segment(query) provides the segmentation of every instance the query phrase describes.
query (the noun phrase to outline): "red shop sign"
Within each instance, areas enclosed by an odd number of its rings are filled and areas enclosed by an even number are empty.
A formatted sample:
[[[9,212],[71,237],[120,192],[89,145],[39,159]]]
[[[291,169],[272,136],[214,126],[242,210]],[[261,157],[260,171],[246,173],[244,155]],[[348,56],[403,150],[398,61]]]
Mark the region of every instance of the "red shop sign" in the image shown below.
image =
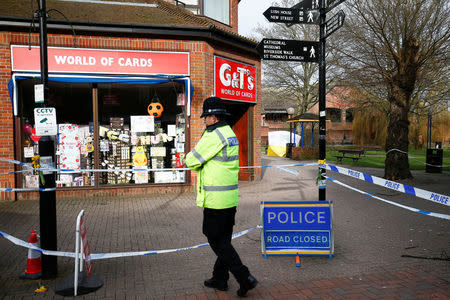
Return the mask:
[[[224,99],[247,102],[253,103],[257,103],[256,88],[256,67],[235,61],[216,56],[214,57],[215,71],[215,92],[216,96]]]
[[[48,72],[86,73],[109,74],[120,74],[153,75],[157,74],[174,75],[189,75],[189,53],[185,52],[128,51],[122,50],[109,50],[78,48],[66,48],[48,47]],[[17,71],[40,72],[40,47],[33,47],[29,50],[28,46],[15,45],[11,45],[12,71]]]

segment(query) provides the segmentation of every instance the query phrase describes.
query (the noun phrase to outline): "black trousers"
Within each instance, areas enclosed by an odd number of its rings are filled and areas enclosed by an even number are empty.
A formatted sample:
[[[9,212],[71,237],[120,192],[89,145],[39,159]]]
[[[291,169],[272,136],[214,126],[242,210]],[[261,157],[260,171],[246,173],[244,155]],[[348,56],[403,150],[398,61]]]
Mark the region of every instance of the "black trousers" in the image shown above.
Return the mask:
[[[214,209],[204,208],[203,217],[203,233],[207,238],[210,245],[217,257],[213,271],[213,278],[220,280],[227,281],[229,278],[229,273],[230,271],[239,283],[244,283],[250,274],[248,269],[242,262],[238,254],[231,243],[233,228],[235,221],[236,207],[225,209]]]

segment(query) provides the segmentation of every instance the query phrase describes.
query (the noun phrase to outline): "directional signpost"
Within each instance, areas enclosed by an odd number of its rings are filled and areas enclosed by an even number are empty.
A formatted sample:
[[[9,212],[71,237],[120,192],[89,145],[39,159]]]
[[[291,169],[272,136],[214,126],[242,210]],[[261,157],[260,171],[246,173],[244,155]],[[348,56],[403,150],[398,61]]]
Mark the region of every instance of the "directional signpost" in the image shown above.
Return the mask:
[[[326,25],[325,32],[325,38],[329,36],[337,30],[343,26],[345,17],[345,13],[341,10],[329,20],[326,22],[325,27]]]
[[[291,8],[269,7],[263,14],[269,22],[273,22],[291,24],[312,24],[319,25],[319,10],[310,10]]]
[[[257,50],[262,58],[268,60],[290,61],[305,62],[318,62],[319,60],[318,49],[319,51],[319,42],[307,41],[288,40],[274,39],[264,39],[257,45]]]
[[[290,8],[270,7],[263,13],[269,22],[283,23],[289,27],[295,24],[320,25],[320,33],[319,42],[311,41],[303,41],[272,39],[263,39],[257,46],[257,50],[263,60],[268,60],[306,62],[312,62],[319,63],[319,160],[325,161],[326,156],[326,71],[325,50],[326,38],[344,25],[345,14],[342,10],[326,22],[326,13],[346,0],[303,0]],[[319,200],[326,200],[326,170],[323,168],[319,168]]]
[[[303,9],[308,10],[319,9],[320,7],[320,3],[319,5],[320,0],[304,0],[294,5],[292,8]],[[331,1],[333,0],[329,0]]]
[[[335,7],[344,2],[346,0],[329,0],[327,1],[326,12],[328,12],[334,8]]]
[[[320,6],[319,5],[319,1],[321,0],[304,0],[291,7],[291,9],[298,9],[303,11],[318,10]],[[297,22],[292,22],[285,25],[288,27],[289,27],[293,25],[298,24]],[[319,25],[318,22],[317,25]]]

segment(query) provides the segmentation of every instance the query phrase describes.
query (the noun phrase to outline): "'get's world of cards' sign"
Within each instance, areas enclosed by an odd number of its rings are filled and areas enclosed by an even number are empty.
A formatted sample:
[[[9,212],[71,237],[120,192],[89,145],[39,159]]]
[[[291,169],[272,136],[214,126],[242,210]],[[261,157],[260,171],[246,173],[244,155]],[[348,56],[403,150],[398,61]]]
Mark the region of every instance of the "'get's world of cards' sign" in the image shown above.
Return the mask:
[[[334,256],[334,243],[332,227],[332,203],[325,201],[291,202],[270,201],[268,202],[261,202],[262,210],[262,222],[263,226],[262,239],[262,249],[263,255],[309,255],[330,256]]]
[[[234,101],[257,103],[256,84],[256,67],[254,66],[228,59],[217,56],[214,57],[215,77],[215,95],[221,98]]]

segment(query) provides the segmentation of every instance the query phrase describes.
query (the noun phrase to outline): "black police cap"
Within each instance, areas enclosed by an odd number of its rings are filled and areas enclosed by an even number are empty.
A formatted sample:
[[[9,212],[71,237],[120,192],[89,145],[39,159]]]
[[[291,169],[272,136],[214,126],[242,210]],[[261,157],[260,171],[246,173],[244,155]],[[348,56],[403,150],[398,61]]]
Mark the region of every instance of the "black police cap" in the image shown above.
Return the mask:
[[[203,111],[201,117],[201,118],[205,117],[209,115],[224,115],[228,116],[230,115],[227,111],[222,99],[218,97],[210,97],[206,99],[205,100],[203,104]]]

